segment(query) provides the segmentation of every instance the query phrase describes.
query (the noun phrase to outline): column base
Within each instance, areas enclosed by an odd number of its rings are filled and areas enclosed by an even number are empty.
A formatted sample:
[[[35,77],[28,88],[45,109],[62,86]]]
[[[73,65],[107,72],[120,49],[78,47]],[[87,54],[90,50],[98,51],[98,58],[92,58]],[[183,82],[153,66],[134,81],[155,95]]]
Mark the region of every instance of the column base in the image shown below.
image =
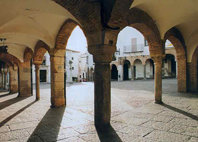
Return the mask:
[[[50,108],[55,108],[66,107],[65,103],[64,105],[51,105]]]
[[[155,102],[153,103],[158,104],[163,104],[162,100],[155,100]]]
[[[53,108],[64,107],[66,106],[65,101],[65,99],[63,98],[52,98],[51,101],[51,106],[49,107]]]
[[[95,120],[95,127],[98,129],[104,129],[109,127],[110,125],[110,121],[109,123],[97,122]]]

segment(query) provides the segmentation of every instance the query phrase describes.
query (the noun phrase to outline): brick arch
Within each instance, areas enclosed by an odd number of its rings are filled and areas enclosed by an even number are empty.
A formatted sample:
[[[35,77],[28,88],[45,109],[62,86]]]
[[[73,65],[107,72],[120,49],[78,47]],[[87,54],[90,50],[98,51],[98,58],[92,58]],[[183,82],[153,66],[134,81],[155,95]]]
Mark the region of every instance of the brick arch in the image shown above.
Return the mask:
[[[165,41],[168,40],[172,43],[175,48],[176,52],[176,56],[174,55],[172,56],[175,56],[177,60],[177,65],[178,71],[177,75],[178,85],[178,91],[181,92],[186,92],[187,90],[187,67],[186,69],[187,64],[186,49],[186,48],[183,36],[177,28],[174,27],[167,31],[164,37],[164,43],[165,45]]]
[[[24,62],[30,61],[33,57],[33,53],[32,49],[31,49],[27,47],[26,48],[24,52]]]
[[[66,46],[69,38],[76,26],[80,26],[81,30],[83,28],[75,21],[71,19],[67,19],[63,24],[60,29],[57,35],[56,39],[55,48],[58,49],[66,49]],[[85,34],[83,30],[84,36]]]
[[[8,53],[0,53],[0,60],[3,60],[4,62],[8,62],[12,65],[14,66],[16,64],[18,66],[20,66],[21,63],[19,59],[16,57]]]
[[[130,9],[127,16],[126,15],[126,20],[128,24],[129,25],[122,25],[124,26],[123,28],[127,26],[130,26],[136,29],[143,34],[143,35],[148,42],[150,53],[152,57],[152,55],[161,54],[159,55],[164,54],[163,43],[161,39],[160,33],[157,26],[151,17],[145,12],[137,8],[134,8]]]
[[[36,43],[34,51],[34,53],[33,57],[34,63],[42,64],[43,59],[44,55],[46,52],[50,53],[50,48],[47,44],[40,40]]]
[[[10,66],[14,67],[14,63],[13,63],[10,61],[3,58],[0,59],[0,60],[6,64],[10,67]]]
[[[184,39],[182,35],[178,29],[174,27],[172,28],[166,32],[164,37],[164,41],[165,43],[167,39],[168,40],[172,43],[175,48],[176,52],[177,55],[181,55],[186,56],[186,47]]]

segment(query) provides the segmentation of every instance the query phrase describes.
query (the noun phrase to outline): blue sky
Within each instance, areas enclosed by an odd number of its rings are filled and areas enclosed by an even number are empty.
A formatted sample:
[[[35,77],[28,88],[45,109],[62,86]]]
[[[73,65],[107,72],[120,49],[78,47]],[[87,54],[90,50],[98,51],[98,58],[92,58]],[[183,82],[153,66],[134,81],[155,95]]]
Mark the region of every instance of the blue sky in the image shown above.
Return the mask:
[[[79,52],[83,53],[87,51],[87,41],[85,36],[83,32],[79,26],[77,26],[73,31],[69,39],[68,40],[67,46],[66,49],[72,49],[70,50],[81,51]]]

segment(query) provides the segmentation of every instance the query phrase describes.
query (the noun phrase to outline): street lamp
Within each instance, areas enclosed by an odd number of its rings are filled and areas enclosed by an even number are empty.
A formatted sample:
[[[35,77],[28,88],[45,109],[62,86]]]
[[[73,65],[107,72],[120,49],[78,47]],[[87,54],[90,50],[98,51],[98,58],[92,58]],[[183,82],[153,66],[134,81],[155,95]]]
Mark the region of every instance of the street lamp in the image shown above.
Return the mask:
[[[3,43],[6,41],[6,38],[0,38],[0,52],[7,53],[7,48],[8,46]]]

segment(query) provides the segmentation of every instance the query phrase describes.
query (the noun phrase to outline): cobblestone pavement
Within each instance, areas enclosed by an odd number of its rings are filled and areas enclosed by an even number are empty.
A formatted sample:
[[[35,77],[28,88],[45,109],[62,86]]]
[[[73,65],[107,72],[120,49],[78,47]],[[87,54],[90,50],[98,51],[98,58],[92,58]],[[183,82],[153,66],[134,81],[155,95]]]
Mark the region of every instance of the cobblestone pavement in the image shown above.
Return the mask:
[[[0,93],[0,142],[9,141],[15,142],[22,141],[40,142],[45,141],[76,142],[144,142],[148,141],[173,142],[198,142],[198,94],[177,93],[177,82],[173,79],[163,80],[163,105],[154,104],[153,85],[153,80],[145,81],[136,81],[112,82],[112,111],[111,126],[102,131],[96,130],[94,126],[93,115],[94,90],[93,83],[80,83],[67,85],[67,108],[50,109],[50,84],[41,84],[41,100],[36,102],[35,101],[35,95],[28,98],[16,98],[17,94],[6,94],[6,92]]]

